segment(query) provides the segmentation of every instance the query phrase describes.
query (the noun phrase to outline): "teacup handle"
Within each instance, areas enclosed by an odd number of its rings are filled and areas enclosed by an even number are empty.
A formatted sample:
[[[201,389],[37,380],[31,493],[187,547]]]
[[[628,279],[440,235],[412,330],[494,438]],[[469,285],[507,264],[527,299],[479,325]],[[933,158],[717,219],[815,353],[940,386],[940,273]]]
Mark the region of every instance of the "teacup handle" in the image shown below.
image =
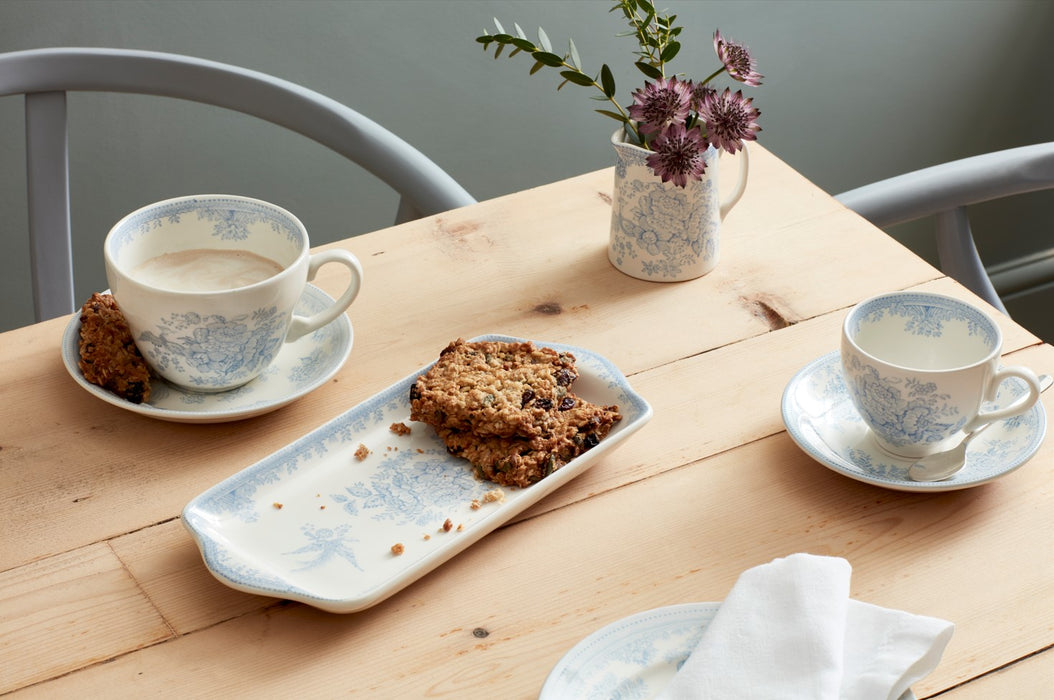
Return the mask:
[[[329,263],[339,263],[348,267],[351,277],[348,286],[341,297],[331,306],[311,316],[294,315],[284,342],[291,342],[333,321],[349,307],[360,291],[363,272],[358,259],[348,251],[341,249],[332,249],[314,254],[310,256],[307,280],[312,281],[322,265]]]
[[[737,182],[733,191],[729,194],[727,198],[721,202],[719,210],[719,216],[722,221],[729,212],[738,202],[744,194],[749,171],[749,154],[747,142],[743,142],[743,147],[740,152],[741,156],[740,161]],[[720,153],[723,155],[724,151]]]
[[[1021,414],[1032,407],[1038,401],[1040,394],[1040,388],[1039,381],[1036,375],[1031,369],[1021,366],[1002,367],[994,373],[989,381],[986,397],[990,400],[994,398],[1001,383],[1012,377],[1016,377],[1022,380],[1027,384],[1029,391],[1027,396],[1022,397],[1007,407],[987,412],[979,412],[977,416],[964,427],[964,432],[971,432],[986,424]]]

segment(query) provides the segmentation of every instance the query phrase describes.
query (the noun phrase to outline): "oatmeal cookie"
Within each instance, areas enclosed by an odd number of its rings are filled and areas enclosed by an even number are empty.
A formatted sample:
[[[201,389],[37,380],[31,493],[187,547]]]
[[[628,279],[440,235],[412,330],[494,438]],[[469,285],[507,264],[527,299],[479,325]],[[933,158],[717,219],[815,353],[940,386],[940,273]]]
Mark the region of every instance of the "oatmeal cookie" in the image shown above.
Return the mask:
[[[150,373],[147,365],[135,344],[124,317],[111,295],[95,293],[81,308],[80,317],[79,357],[78,366],[85,379],[108,390],[124,399],[136,404],[146,402],[150,395]]]
[[[446,347],[433,367],[412,385],[410,391],[411,419],[427,423],[434,427],[473,432],[480,436],[509,437],[536,437],[543,434],[570,394],[570,389],[578,376],[573,355],[534,345],[530,342],[514,343],[492,341],[470,342],[459,339]]]
[[[467,459],[474,467],[480,477],[501,485],[525,487],[538,482],[584,452],[598,444],[621,418],[617,406],[596,406],[572,395],[577,407],[560,413],[558,419],[550,422],[546,433],[532,438],[517,436],[507,437],[481,436],[468,431],[440,427],[435,430],[450,454]]]

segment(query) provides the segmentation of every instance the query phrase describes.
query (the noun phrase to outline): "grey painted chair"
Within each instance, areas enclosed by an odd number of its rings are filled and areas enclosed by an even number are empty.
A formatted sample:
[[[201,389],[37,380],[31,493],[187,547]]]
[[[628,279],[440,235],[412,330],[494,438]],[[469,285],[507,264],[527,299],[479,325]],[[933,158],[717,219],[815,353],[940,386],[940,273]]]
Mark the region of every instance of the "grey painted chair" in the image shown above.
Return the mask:
[[[1054,187],[1054,142],[1050,142],[979,155],[911,172],[848,191],[836,196],[838,200],[880,228],[932,216],[936,216],[936,236],[941,268],[944,272],[1005,313],[1006,309],[993,286],[977,251],[966,212],[967,205]]]
[[[305,135],[360,165],[401,195],[396,224],[476,202],[467,191],[430,159],[384,127],[340,103],[302,86],[259,72],[192,57],[148,51],[90,48],[49,48],[0,54],[0,96],[25,94],[29,223],[35,312],[38,321],[70,313],[76,308],[74,299],[69,205],[66,92],[91,91],[145,94],[185,99],[246,113]]]

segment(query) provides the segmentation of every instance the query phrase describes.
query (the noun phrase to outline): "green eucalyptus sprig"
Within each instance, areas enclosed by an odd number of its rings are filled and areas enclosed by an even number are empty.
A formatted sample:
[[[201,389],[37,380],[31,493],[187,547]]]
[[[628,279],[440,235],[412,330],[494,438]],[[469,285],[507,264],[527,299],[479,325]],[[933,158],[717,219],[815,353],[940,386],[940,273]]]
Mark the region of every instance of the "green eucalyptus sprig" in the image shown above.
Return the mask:
[[[547,67],[559,69],[559,74],[563,79],[557,86],[558,91],[568,84],[596,88],[602,94],[592,99],[609,102],[614,109],[596,109],[595,111],[622,123],[639,142],[641,137],[632,119],[616,99],[616,85],[612,71],[607,64],[602,64],[598,74],[586,74],[574,40],[569,37],[567,51],[562,55],[555,53],[551,42],[545,31],[539,27],[537,44],[529,40],[521,27],[514,22],[514,33],[508,33],[496,17],[494,21],[497,34],[485,33],[475,39],[487,51],[494,44],[494,59],[500,58],[507,47],[511,47],[508,57],[523,53],[535,60],[529,71],[532,75]],[[657,79],[665,77],[665,66],[679,51],[680,45],[676,38],[683,29],[674,24],[676,17],[657,13],[649,0],[619,0],[610,11],[622,11],[632,30],[618,36],[635,36],[640,48],[633,53],[640,58],[634,64],[647,77]]]
[[[529,39],[517,23],[511,33],[495,18],[496,34],[486,33],[476,38],[487,53],[494,46],[494,58],[500,58],[508,47],[508,56],[522,54],[532,58],[531,75],[547,68],[555,68],[563,80],[557,85],[558,90],[568,83],[598,90],[592,99],[609,104],[595,111],[622,124],[629,142],[653,152],[647,158],[648,167],[665,182],[672,181],[676,186],[685,187],[688,181],[701,179],[706,167],[705,152],[712,147],[736,153],[746,141],[756,140],[760,112],[740,90],[734,93],[727,87],[722,93],[708,84],[723,72],[733,80],[752,87],[760,85],[762,77],[748,49],[742,44],[725,39],[718,30],[714,32],[713,43],[720,67],[702,81],[695,81],[676,75],[667,76],[667,65],[680,52],[682,28],[676,24],[676,15],[657,12],[651,0],[617,0],[610,11],[620,11],[629,24],[629,31],[617,35],[635,37],[638,47],[634,52],[634,64],[647,79],[643,87],[632,93],[633,103],[625,109],[616,99],[616,86],[612,70],[604,63],[596,73],[587,73],[573,40],[568,38],[568,50],[561,55],[555,52],[545,31],[539,28],[537,43]]]

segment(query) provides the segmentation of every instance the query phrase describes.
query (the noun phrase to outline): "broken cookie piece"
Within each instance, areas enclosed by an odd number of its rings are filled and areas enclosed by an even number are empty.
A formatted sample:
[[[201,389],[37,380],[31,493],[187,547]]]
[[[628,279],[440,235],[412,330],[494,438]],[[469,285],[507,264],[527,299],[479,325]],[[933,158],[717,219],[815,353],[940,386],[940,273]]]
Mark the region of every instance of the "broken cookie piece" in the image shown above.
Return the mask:
[[[86,380],[104,388],[122,398],[136,404],[148,401],[150,394],[150,374],[148,366],[134,342],[128,325],[114,298],[110,295],[96,293],[81,307],[80,315],[79,356],[78,366]]]
[[[507,342],[493,341],[467,342],[459,338],[443,350],[434,366],[411,386],[410,395],[411,419],[438,427],[471,431],[480,436],[515,437],[533,437],[543,433],[547,422],[564,407],[571,386],[577,378],[574,356],[527,342]]]

